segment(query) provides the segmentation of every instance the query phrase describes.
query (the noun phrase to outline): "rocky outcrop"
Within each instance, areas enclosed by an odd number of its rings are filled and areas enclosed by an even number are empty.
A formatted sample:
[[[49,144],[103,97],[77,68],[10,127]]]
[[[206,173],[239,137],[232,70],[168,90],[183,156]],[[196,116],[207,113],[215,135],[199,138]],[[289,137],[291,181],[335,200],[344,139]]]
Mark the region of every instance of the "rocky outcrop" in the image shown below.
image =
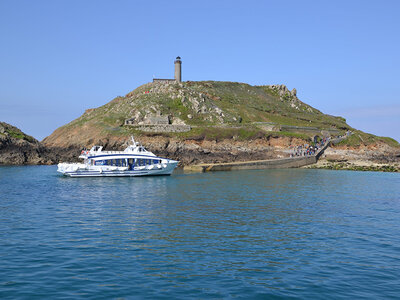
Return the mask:
[[[343,145],[339,146],[334,146],[334,145],[326,150],[317,163],[310,168],[314,168],[340,170],[372,171],[396,172],[400,172],[400,150],[396,147],[392,147],[383,143],[378,143],[371,145],[360,145],[357,147],[351,147]]]
[[[279,84],[275,85],[266,85],[265,87],[269,89],[273,92],[278,95],[280,100],[283,102],[287,102],[291,108],[293,108],[299,111],[303,110],[308,112],[311,113],[316,112],[311,107],[305,104],[297,98],[297,91],[294,87],[291,92],[284,84],[278,85]]]
[[[57,155],[52,153],[38,141],[32,137],[27,135],[19,130],[19,129],[9,124],[0,121],[0,165],[13,165],[36,164],[54,164],[57,160]]]
[[[326,150],[322,158],[330,162],[352,162],[357,164],[357,162],[368,162],[380,164],[385,164],[400,163],[400,151],[398,148],[394,148],[382,143],[378,143],[376,144],[367,146],[363,145],[357,147],[341,146],[334,146]]]
[[[180,116],[188,119],[192,119],[194,115],[200,115],[202,119],[218,124],[222,124],[228,122],[237,122],[239,118],[224,110],[219,107],[216,101],[220,100],[220,97],[212,95],[206,92],[197,91],[188,84],[174,82],[154,82],[141,87],[146,89],[144,92],[140,89],[131,92],[126,95],[126,99],[134,102],[138,99],[143,99],[143,92],[146,100],[159,98],[175,100],[174,109],[184,108],[193,113],[182,116],[182,112],[176,112],[179,114],[168,115],[168,122],[174,123]],[[132,104],[136,108],[132,113],[131,117],[124,122],[130,125],[159,125],[161,120],[164,124],[167,116],[160,115],[163,104],[155,103],[146,107],[141,107],[137,104]]]

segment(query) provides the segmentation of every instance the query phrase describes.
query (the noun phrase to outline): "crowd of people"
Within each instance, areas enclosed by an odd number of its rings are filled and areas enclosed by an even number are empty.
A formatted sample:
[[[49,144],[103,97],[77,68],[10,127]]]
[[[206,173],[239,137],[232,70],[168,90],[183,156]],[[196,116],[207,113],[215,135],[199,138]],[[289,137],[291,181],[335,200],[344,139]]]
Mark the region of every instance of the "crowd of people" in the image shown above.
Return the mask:
[[[291,146],[290,148],[291,152],[290,157],[294,157],[311,156],[316,154],[325,144],[331,140],[331,138],[324,138],[318,141],[317,139],[319,138],[315,137],[314,143],[314,147],[313,145],[305,144],[297,146]],[[348,131],[344,134],[346,135],[338,136],[333,139],[343,139],[353,134],[351,131]]]
[[[290,157],[295,157],[308,156],[315,155],[318,151],[320,149],[324,146],[327,141],[327,138],[323,138],[318,142],[314,143],[314,146],[312,145],[307,144],[291,147],[292,148],[292,152],[290,155]]]

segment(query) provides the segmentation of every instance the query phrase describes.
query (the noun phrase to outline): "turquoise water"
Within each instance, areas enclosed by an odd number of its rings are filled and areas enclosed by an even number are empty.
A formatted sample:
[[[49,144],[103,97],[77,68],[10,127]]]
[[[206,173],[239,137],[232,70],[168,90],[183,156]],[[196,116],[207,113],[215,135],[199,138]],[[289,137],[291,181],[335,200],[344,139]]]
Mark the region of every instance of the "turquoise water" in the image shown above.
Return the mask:
[[[290,169],[284,170],[259,170],[197,174],[179,174],[168,177],[118,178],[67,178],[56,175],[56,166],[37,166],[33,167],[0,167],[0,299],[83,298],[109,299],[234,298],[257,299],[274,298],[362,298],[383,299],[400,297],[400,174],[364,172]]]

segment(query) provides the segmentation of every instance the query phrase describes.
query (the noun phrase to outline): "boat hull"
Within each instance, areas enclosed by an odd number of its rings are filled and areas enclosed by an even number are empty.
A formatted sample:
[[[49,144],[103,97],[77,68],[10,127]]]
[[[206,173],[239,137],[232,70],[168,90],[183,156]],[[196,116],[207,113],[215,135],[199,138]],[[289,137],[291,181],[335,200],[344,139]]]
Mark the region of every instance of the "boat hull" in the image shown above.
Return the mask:
[[[160,169],[153,168],[153,169],[128,170],[102,170],[98,168],[96,169],[88,169],[66,170],[63,168],[59,168],[58,172],[62,173],[64,176],[73,177],[128,177],[151,176],[159,176],[163,175],[167,176],[172,174],[173,170],[177,167],[178,162],[170,162],[164,167]]]

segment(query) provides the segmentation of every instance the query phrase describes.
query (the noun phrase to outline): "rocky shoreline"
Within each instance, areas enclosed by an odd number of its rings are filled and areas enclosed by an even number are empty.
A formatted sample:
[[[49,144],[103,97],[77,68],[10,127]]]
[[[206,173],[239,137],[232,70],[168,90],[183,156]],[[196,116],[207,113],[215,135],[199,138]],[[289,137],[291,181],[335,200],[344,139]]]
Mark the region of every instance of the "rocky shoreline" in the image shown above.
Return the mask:
[[[143,136],[137,139],[150,151],[159,156],[179,160],[180,167],[202,163],[218,163],[255,160],[261,160],[288,157],[290,155],[284,151],[293,143],[301,144],[302,140],[294,138],[264,138],[242,141],[238,140],[226,139],[220,141],[199,139],[198,140],[190,139],[184,140],[172,137],[154,136]],[[67,148],[59,146],[53,146],[45,145],[61,161],[77,161],[77,156],[84,147],[81,145],[72,145]],[[88,141],[87,146],[88,148],[94,144],[103,146],[105,150],[122,150],[126,148],[129,143],[129,138],[108,137],[97,141]]]
[[[400,163],[388,164],[384,164],[366,161],[337,162],[333,161],[324,160],[320,160],[315,164],[309,166],[303,167],[306,168],[318,169],[339,170],[364,171],[388,172],[400,172]]]
[[[227,138],[221,139],[217,138],[213,139],[203,137],[193,138],[171,137],[160,134],[145,134],[137,137],[139,141],[149,150],[160,156],[175,159],[180,161],[179,167],[184,167],[202,164],[213,164],[270,160],[290,157],[290,147],[304,144],[305,140],[295,137],[269,136],[256,137],[251,139]],[[96,140],[89,138],[71,144],[65,143],[59,138],[57,143],[45,139],[42,143],[23,133],[17,128],[5,123],[0,123],[0,165],[43,165],[56,164],[60,162],[76,162],[81,161],[78,157],[82,149],[94,145],[101,145],[107,150],[123,150],[130,142],[129,137],[110,135]],[[317,163],[306,167],[323,169],[379,171],[400,172],[400,149],[383,143],[351,147],[340,145],[328,147]]]
[[[180,167],[186,167],[201,164],[209,164],[238,162],[259,161],[271,159],[281,159],[289,156],[284,148],[270,146],[258,141],[246,143],[246,147],[242,143],[227,147],[227,143],[207,143],[175,142],[167,141],[150,143],[148,148],[158,155],[175,159],[180,161]],[[394,153],[390,155],[373,156],[360,155],[360,152],[352,150],[350,154],[343,154],[339,157],[330,155],[338,150],[334,147],[327,149],[325,154],[314,164],[304,167],[307,168],[339,170],[372,171],[395,172],[400,172],[400,157]],[[24,143],[16,143],[6,151],[0,149],[0,165],[49,165],[64,161],[79,162],[78,156],[81,150],[81,147],[57,148],[47,148],[38,144],[33,147]],[[109,150],[114,150],[121,149],[121,147],[113,147]],[[355,159],[357,153],[359,154]]]
[[[392,172],[400,172],[400,150],[386,145],[380,144],[382,145],[363,146],[363,145],[356,148],[344,146],[334,146],[327,149],[317,162],[316,164],[305,167],[308,168],[324,169],[337,170],[371,171]]]

